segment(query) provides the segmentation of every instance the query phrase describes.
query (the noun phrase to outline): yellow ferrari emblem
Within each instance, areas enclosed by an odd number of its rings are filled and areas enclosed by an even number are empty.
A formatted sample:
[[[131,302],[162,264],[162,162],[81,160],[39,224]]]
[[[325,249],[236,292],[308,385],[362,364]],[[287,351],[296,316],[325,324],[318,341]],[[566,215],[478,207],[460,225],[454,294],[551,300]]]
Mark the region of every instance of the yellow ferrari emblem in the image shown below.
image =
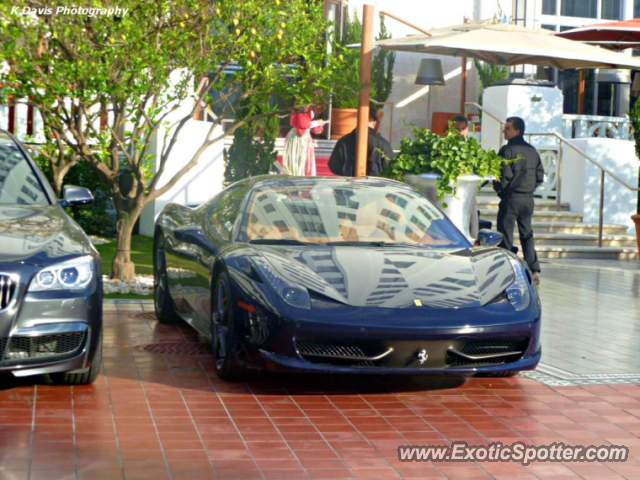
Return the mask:
[[[418,299],[414,299],[414,304],[419,307],[423,306],[422,301]]]

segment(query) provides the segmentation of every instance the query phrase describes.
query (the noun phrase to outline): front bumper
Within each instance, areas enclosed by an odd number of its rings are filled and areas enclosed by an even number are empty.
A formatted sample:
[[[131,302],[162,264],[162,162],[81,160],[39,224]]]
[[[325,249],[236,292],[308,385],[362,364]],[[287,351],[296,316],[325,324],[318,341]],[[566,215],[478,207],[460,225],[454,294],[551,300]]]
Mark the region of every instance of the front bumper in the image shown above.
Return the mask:
[[[515,312],[507,302],[476,309],[443,310],[426,312],[417,310],[394,311],[381,309],[358,309],[347,307],[334,309],[331,313],[309,312],[304,320],[279,322],[278,328],[273,330],[269,340],[253,349],[253,356],[248,362],[267,370],[278,371],[389,374],[466,374],[529,370],[534,369],[541,359],[540,334],[540,310],[535,305],[523,312]]]
[[[102,286],[97,281],[94,286],[81,293],[42,292],[26,294],[22,291],[17,293],[18,297],[12,308],[0,312],[0,373],[10,373],[17,377],[55,373],[82,371],[90,367],[99,343],[102,330]]]

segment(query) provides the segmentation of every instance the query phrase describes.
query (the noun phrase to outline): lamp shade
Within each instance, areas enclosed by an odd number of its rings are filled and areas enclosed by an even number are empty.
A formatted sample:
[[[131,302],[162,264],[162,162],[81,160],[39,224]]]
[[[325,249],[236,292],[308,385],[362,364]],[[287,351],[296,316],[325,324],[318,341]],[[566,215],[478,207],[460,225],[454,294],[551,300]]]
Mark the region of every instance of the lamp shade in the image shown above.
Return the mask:
[[[435,85],[444,86],[445,82],[443,73],[442,62],[438,59],[426,58],[421,60],[420,66],[416,77],[415,84],[420,85]]]
[[[600,69],[595,80],[599,83],[631,84],[631,75],[630,70],[622,69]]]

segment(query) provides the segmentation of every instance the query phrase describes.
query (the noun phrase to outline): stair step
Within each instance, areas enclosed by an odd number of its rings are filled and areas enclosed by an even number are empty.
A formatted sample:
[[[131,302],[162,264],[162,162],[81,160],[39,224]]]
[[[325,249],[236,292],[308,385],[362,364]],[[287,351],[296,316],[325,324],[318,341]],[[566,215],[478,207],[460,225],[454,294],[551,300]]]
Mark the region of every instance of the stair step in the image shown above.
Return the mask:
[[[570,207],[569,203],[561,203],[559,209],[558,208],[555,200],[536,198],[535,201],[535,211],[569,211]],[[477,203],[479,208],[495,209],[497,212],[500,200],[498,196],[477,196]]]
[[[598,240],[597,234],[580,234],[558,233],[534,233],[535,242],[536,246],[548,245],[567,246],[571,245],[580,246],[597,246]],[[625,235],[603,235],[603,246],[612,247],[633,247],[637,245],[636,236]],[[517,233],[515,238],[517,239]]]
[[[577,212],[564,211],[534,210],[533,219],[534,222],[552,222],[556,221],[563,222],[581,222],[583,215]],[[494,222],[495,222],[497,218],[498,209],[484,208],[480,208],[480,218]]]
[[[621,247],[610,247],[578,246],[556,245],[541,245],[536,247],[536,251],[539,258],[564,258],[587,259],[623,259],[630,260],[639,258],[637,248]]]
[[[556,233],[579,234],[583,234],[598,235],[598,224],[590,224],[573,222],[533,221],[532,224],[535,236],[542,233]],[[627,234],[628,227],[625,225],[605,224],[603,227],[603,235],[623,235]],[[515,229],[517,236],[517,225]]]

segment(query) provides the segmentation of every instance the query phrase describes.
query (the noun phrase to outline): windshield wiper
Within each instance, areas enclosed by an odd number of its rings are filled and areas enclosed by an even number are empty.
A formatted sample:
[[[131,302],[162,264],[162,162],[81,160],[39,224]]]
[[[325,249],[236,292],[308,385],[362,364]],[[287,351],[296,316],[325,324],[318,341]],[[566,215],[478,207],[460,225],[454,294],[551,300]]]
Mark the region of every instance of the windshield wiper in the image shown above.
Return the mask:
[[[333,246],[369,246],[382,247],[389,244],[383,241],[333,241],[331,242],[327,242],[326,245]]]
[[[277,245],[289,245],[310,246],[317,246],[320,244],[309,242],[304,242],[299,240],[291,239],[253,239],[248,241],[248,243],[253,244],[263,244],[268,245],[272,244]]]

